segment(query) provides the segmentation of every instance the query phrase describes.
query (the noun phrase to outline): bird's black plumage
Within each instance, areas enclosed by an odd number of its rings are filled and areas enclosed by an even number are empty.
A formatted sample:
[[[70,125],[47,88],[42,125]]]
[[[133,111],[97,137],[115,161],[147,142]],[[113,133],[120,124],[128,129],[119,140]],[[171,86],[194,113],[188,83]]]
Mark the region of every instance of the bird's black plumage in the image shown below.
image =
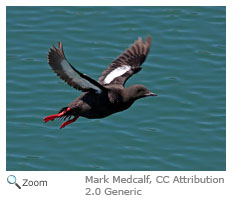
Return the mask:
[[[140,38],[134,42],[135,43],[129,47],[131,48],[126,49],[124,53],[121,54],[118,58],[114,60],[106,70],[104,70],[101,76],[98,81],[103,85],[110,84],[119,84],[124,85],[127,80],[134,74],[140,71],[141,69],[140,65],[144,62],[149,51],[151,43],[151,37],[147,37],[145,43],[143,43],[142,38]],[[121,66],[130,66],[130,70],[125,73],[124,74],[113,79],[110,83],[106,83],[105,80],[108,74],[119,67],[123,67]]]
[[[60,128],[62,128],[76,120],[80,116],[88,118],[102,118],[117,112],[119,112],[129,108],[133,104],[135,100],[148,96],[155,96],[157,95],[146,89],[146,87],[142,85],[135,85],[125,88],[124,85],[127,80],[134,74],[140,71],[141,69],[140,65],[144,62],[149,51],[151,43],[151,38],[147,37],[144,43],[141,37],[133,43],[130,47],[115,60],[110,65],[106,70],[104,70],[98,81],[98,82],[86,75],[80,72],[69,63],[64,54],[63,47],[61,42],[58,43],[58,50],[54,45],[50,50],[48,56],[48,63],[57,75],[71,86],[84,92],[66,107],[62,108],[58,114],[52,115],[44,118],[45,122],[52,120],[59,117],[69,118],[74,115],[74,118],[63,123]]]

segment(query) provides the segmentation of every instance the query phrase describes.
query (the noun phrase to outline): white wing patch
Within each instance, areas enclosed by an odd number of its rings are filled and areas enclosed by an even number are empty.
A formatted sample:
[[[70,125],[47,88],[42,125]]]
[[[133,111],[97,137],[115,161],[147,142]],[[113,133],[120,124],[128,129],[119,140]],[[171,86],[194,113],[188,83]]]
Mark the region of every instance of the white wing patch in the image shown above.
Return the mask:
[[[79,74],[72,69],[70,65],[66,60],[62,60],[61,65],[63,69],[63,70],[71,79],[72,77],[72,81],[76,82],[79,85],[84,88],[91,88],[97,91],[97,93],[101,93],[101,89],[97,87],[93,84],[88,81],[80,76]]]
[[[123,66],[117,68],[112,71],[105,77],[104,82],[106,84],[112,83],[110,82],[115,79],[115,78],[120,76],[124,74],[131,69],[131,66],[127,65],[123,65]]]

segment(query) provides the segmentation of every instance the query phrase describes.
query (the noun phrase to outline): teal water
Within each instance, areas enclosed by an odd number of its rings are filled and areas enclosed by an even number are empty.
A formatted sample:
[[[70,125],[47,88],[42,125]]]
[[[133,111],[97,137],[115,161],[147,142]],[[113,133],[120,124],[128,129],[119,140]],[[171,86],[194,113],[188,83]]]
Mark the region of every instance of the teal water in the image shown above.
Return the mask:
[[[7,7],[7,45],[7,64],[6,68],[7,74],[7,153],[6,157],[7,165],[7,170],[180,170],[226,170],[226,164],[226,26],[225,7]],[[97,80],[103,70],[135,40],[140,36],[144,38],[148,35],[152,35],[152,45],[151,50],[141,72],[128,79],[127,86],[134,84],[142,84],[152,91],[158,93],[157,97],[146,98],[139,100],[128,110],[102,119],[89,120],[81,117],[74,123],[61,130],[59,128],[62,121],[58,120],[44,124],[42,119],[48,115],[54,114],[82,93],[70,87],[53,73],[47,63],[47,53],[52,44],[62,41],[64,45],[64,50],[67,58],[77,69]]]

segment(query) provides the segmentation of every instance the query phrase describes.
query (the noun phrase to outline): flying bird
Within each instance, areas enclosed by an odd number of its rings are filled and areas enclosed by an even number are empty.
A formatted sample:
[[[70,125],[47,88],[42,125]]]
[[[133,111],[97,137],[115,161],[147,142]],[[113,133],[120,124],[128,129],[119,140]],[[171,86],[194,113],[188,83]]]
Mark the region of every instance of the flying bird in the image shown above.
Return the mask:
[[[58,42],[58,49],[53,45],[50,50],[47,57],[48,59],[48,63],[54,72],[63,80],[68,84],[78,90],[84,92],[67,106],[61,109],[58,114],[51,115],[44,118],[44,122],[47,122],[56,118],[69,118],[59,128],[63,128],[69,124],[76,121],[80,116],[91,119],[99,118],[103,118],[115,113],[120,112],[127,109],[138,99],[150,96],[157,96],[157,94],[150,92],[145,86],[137,84],[128,87],[124,87],[127,80],[134,74],[140,71],[142,68],[140,67],[145,60],[149,51],[151,44],[151,37],[149,36],[145,39],[145,43],[140,37],[127,49],[109,65],[107,69],[102,72],[102,74],[97,81],[75,69],[66,58],[63,50],[63,46],[61,42]]]

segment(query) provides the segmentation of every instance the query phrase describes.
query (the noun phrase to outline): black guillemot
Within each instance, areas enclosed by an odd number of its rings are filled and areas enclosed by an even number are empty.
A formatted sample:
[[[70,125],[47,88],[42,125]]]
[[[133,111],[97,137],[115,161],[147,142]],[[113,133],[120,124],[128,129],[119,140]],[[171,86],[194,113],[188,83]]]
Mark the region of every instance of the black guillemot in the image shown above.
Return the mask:
[[[98,82],[77,70],[69,63],[64,54],[62,43],[58,41],[58,49],[53,45],[48,54],[48,62],[54,72],[63,80],[68,84],[76,89],[81,90],[83,93],[66,107],[61,109],[58,114],[51,115],[44,118],[44,122],[47,122],[56,118],[68,118],[69,120],[64,122],[59,128],[63,128],[69,124],[77,120],[79,116],[91,119],[99,118],[103,118],[110,115],[127,109],[138,99],[149,96],[157,96],[157,94],[151,92],[144,86],[139,84],[130,86],[126,88],[124,86],[125,82],[134,74],[138,72],[142,69],[140,66],[145,60],[150,48],[151,42],[151,37],[148,36],[144,43],[141,37],[137,39],[129,48],[110,64],[108,68],[102,72],[102,74],[98,80]]]

